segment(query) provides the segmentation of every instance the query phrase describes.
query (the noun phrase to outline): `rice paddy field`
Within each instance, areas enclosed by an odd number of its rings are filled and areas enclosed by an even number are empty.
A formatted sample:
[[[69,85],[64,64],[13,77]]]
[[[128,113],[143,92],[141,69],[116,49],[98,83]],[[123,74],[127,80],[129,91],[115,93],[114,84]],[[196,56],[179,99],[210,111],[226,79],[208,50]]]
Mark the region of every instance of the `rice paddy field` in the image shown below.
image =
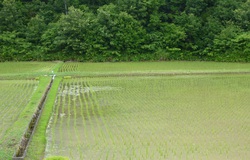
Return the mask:
[[[34,78],[35,76],[48,75],[54,70],[57,70],[57,66],[58,68],[60,64],[61,66],[61,62],[3,62],[1,63],[0,64],[0,79],[17,79],[30,78]]]
[[[121,159],[180,160],[216,160],[227,160],[250,159],[250,106],[250,63],[185,62],[146,62],[112,63],[38,62],[5,62],[0,64],[0,160],[11,159],[41,98],[44,94],[53,74],[56,74],[56,80],[50,92],[52,98],[45,102],[46,107],[32,139],[25,160],[36,160],[56,156],[62,156],[67,157],[71,160],[97,160],[101,159],[114,160]]]
[[[148,75],[171,74],[187,74],[192,73],[190,74],[197,73],[227,73],[246,72],[250,72],[250,63],[233,63],[199,62],[185,62],[173,61],[171,62],[131,62],[109,63],[83,63],[67,62],[62,64],[58,71],[57,75],[66,75],[89,76],[119,76],[124,75],[128,76],[141,74],[142,75],[148,74]]]
[[[246,159],[250,158],[250,122],[249,105],[250,101],[249,96],[250,90],[249,75],[217,76],[207,75],[205,76],[176,76],[124,77],[102,78],[80,78],[66,79],[61,83],[56,102],[53,115],[49,124],[47,134],[47,145],[45,155],[46,157],[58,155],[68,157],[75,160],[88,159],[177,159],[214,159]]]
[[[19,144],[24,134],[33,115],[37,108],[38,103],[51,79],[48,75],[59,63],[53,62],[5,62],[0,64],[0,160],[6,160],[11,159]],[[39,78],[39,76],[43,76],[46,75],[46,77]]]
[[[25,125],[18,125],[18,128],[13,128],[14,123],[19,119],[19,116],[23,110],[24,110],[38,85],[38,81],[32,80],[1,80],[0,83],[0,138],[0,159],[4,160],[5,159],[9,159],[14,153],[15,147],[18,145],[27,126]]]

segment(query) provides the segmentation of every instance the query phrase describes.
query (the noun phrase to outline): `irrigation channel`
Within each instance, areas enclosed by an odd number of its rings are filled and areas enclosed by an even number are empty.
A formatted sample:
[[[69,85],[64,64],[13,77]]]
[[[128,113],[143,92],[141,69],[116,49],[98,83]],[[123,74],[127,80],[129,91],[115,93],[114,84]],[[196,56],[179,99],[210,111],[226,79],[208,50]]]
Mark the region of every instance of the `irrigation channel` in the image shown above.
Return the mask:
[[[29,145],[30,141],[31,140],[35,130],[44,106],[44,104],[46,101],[47,96],[53,83],[55,76],[56,75],[53,75],[49,84],[46,89],[46,90],[39,103],[36,111],[33,115],[32,119],[31,119],[29,124],[20,142],[16,152],[14,154],[12,158],[12,160],[24,160],[24,159],[26,155],[27,149]]]

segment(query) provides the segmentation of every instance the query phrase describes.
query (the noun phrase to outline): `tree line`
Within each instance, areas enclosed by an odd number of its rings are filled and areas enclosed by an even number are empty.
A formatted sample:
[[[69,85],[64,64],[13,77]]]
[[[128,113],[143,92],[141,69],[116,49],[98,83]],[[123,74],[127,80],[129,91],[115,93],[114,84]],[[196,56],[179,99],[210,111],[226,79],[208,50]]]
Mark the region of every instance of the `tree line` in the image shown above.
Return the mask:
[[[56,60],[93,61],[138,61],[161,60],[194,60],[250,62],[250,0],[138,0],[0,0],[0,61]]]

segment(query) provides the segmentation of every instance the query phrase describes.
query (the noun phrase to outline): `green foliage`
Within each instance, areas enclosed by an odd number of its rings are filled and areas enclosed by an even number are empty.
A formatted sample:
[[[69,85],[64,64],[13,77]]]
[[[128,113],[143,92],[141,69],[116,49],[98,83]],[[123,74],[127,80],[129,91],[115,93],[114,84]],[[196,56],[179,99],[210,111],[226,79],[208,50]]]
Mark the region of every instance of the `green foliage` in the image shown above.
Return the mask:
[[[89,42],[95,42],[91,44],[87,50],[87,56],[95,54],[99,55],[102,57],[100,60],[102,59],[110,61],[118,61],[124,57],[131,55],[139,54],[141,51],[141,47],[143,43],[144,39],[140,37],[145,36],[145,31],[140,24],[140,23],[135,20],[132,16],[125,12],[119,12],[117,6],[110,4],[99,8],[97,11],[97,15],[96,19],[95,24],[96,29],[92,31],[95,35],[95,37],[89,37]]]
[[[214,43],[213,47],[210,49],[210,53],[209,54],[215,57],[215,60],[220,61],[249,61],[249,47],[250,49],[249,42],[249,32],[242,33],[241,29],[236,26],[232,25],[231,25],[221,31],[221,33],[215,38],[213,43]]]
[[[36,45],[40,44],[41,40],[40,42],[41,36],[46,29],[46,25],[44,19],[45,18],[38,15],[34,16],[36,17],[32,17],[28,24],[27,29],[26,35],[26,39],[30,42]]]
[[[249,11],[250,5],[250,0],[245,1],[247,2],[241,4],[238,8],[234,10],[234,16],[236,20],[237,25],[241,26],[244,30],[249,31],[250,29],[250,9]]]
[[[73,58],[75,61],[74,57],[79,57],[83,55],[87,48],[87,46],[85,42],[86,40],[86,35],[88,31],[92,27],[89,25],[93,22],[92,21],[91,13],[89,12],[87,7],[85,7],[85,11],[83,11],[79,9],[75,9],[74,7],[70,7],[67,15],[62,15],[58,22],[56,23],[51,23],[48,30],[46,30],[44,34],[42,36],[42,41],[44,46],[46,46],[46,53],[45,57],[49,56],[49,57],[54,53],[58,53],[62,54],[55,58],[62,59],[66,58],[68,59]],[[52,55],[52,57],[56,57],[54,56]]]
[[[243,41],[239,41],[235,44],[235,37],[243,35],[250,30],[250,14],[249,10],[250,4],[250,0],[241,0],[237,1],[231,0],[174,0],[78,0],[21,0],[0,0],[0,40],[1,44],[0,49],[0,61],[39,60],[110,61],[130,61],[153,60],[198,60],[237,61],[250,61],[246,58],[242,57],[235,60],[239,52],[243,51],[247,48],[236,51],[237,46],[233,49],[227,49],[228,45],[241,45],[245,46]],[[223,35],[232,25],[239,30],[234,37],[223,38]],[[225,55],[232,55],[224,59]]]
[[[199,47],[200,40],[201,36],[200,38],[202,23],[200,17],[198,17],[191,13],[191,14],[182,13],[180,16],[176,17],[175,22],[178,25],[182,27],[187,35],[186,40],[185,38],[185,43],[182,44],[184,49],[192,51],[196,51]]]
[[[1,23],[0,28],[0,33],[2,33],[4,31],[19,31],[25,27],[24,24],[25,17],[23,17],[23,10],[22,5],[20,1],[12,0],[4,0],[2,3],[3,6],[0,11],[0,19]]]
[[[207,6],[206,2],[203,0],[187,0],[186,3],[186,13],[191,14],[197,15],[197,16],[201,14],[203,13],[201,12],[204,12]]]
[[[32,60],[27,57],[27,51],[28,53],[30,49],[32,44],[28,42],[24,39],[19,37],[20,33],[14,31],[12,32],[7,31],[0,34],[0,40],[1,44],[0,49],[0,61],[4,61],[23,60]]]

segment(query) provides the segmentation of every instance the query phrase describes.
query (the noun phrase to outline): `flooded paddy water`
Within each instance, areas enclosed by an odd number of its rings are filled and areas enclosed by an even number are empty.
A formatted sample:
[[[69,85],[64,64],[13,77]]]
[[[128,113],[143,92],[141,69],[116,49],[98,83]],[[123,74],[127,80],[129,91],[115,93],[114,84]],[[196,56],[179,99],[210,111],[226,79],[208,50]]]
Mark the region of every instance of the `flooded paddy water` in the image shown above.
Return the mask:
[[[250,101],[248,96],[250,92],[249,76],[234,76],[189,76],[181,77],[177,76],[169,77],[128,77],[98,78],[86,78],[66,79],[62,82],[52,116],[47,131],[47,144],[45,157],[54,156],[64,156],[74,160],[91,159],[185,159],[245,159],[250,156],[249,138],[250,130],[249,121],[250,117],[249,113],[250,109],[248,105]]]

